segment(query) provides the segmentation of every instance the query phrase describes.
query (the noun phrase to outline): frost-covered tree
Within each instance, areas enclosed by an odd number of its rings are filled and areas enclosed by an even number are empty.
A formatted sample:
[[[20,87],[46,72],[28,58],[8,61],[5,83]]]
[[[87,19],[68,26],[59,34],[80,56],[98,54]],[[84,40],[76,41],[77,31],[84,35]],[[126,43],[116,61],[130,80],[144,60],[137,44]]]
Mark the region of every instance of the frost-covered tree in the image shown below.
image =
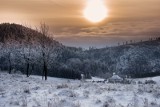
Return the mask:
[[[4,55],[5,55],[8,62],[7,66],[8,64],[8,70],[9,74],[10,74],[13,68],[13,64],[15,63],[14,60],[17,53],[16,54],[17,50],[16,52],[17,42],[11,37],[6,41],[4,41],[3,52],[4,50]]]
[[[49,28],[45,23],[41,23],[40,28],[40,32],[41,34],[39,38],[40,38],[40,42],[39,40],[40,44],[40,49],[42,57],[43,68],[42,73],[42,80],[45,76],[45,80],[47,80],[48,70],[48,66],[49,60],[51,53],[51,52],[53,48],[52,39],[50,37],[49,32]]]

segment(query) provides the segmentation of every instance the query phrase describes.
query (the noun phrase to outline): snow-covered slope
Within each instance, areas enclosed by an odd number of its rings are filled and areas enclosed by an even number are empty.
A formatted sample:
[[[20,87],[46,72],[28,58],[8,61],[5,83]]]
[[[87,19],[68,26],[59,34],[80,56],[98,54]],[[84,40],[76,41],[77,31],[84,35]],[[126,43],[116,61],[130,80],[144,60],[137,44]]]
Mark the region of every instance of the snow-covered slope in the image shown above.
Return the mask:
[[[113,71],[114,72],[125,77],[126,75],[137,78],[147,77],[154,76],[159,76],[160,74],[160,39],[156,39],[158,40],[140,42],[127,44],[113,47],[109,47],[98,49],[91,49],[86,52],[88,52],[88,56],[91,60],[92,61],[88,64],[86,65],[92,64],[94,68],[93,70],[91,69],[92,72],[97,73],[97,74],[93,76],[99,76],[107,78],[109,73],[112,75]]]
[[[159,107],[160,105],[160,86],[156,84],[116,84],[89,82],[82,82],[78,80],[74,80],[55,78],[49,77],[47,81],[43,81],[40,76],[30,76],[28,79],[25,75],[13,74],[9,74],[1,72],[0,73],[0,107]],[[160,77],[155,77],[153,78],[145,78],[148,79],[152,79],[156,81],[160,81]]]

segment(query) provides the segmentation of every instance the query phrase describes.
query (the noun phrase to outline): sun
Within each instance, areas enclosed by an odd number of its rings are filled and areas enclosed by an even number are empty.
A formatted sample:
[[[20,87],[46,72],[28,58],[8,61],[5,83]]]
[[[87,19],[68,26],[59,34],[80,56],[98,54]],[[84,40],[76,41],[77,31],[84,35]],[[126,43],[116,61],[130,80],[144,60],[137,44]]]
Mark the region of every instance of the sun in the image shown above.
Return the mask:
[[[103,0],[88,0],[87,6],[84,10],[83,13],[85,18],[91,22],[95,23],[100,22],[105,19],[108,15],[108,12],[106,6],[104,4]]]

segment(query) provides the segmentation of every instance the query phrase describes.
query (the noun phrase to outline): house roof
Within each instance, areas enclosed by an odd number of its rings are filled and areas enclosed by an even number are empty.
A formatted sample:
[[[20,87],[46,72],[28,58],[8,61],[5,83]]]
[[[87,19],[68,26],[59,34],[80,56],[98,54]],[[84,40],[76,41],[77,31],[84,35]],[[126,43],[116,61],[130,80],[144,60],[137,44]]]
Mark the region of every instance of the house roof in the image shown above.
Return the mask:
[[[121,77],[117,75],[113,75],[110,79],[115,80],[122,80],[122,78]]]

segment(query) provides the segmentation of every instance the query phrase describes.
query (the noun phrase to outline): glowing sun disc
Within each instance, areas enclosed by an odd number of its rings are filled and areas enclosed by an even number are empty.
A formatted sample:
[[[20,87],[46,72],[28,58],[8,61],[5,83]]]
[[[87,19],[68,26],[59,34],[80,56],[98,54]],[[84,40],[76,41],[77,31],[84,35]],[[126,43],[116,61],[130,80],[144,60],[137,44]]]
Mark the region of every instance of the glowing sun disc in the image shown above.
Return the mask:
[[[107,9],[104,4],[103,1],[104,0],[88,0],[88,2],[87,6],[84,10],[83,13],[85,18],[90,21],[94,23],[96,23],[102,21],[104,19],[108,16]]]

